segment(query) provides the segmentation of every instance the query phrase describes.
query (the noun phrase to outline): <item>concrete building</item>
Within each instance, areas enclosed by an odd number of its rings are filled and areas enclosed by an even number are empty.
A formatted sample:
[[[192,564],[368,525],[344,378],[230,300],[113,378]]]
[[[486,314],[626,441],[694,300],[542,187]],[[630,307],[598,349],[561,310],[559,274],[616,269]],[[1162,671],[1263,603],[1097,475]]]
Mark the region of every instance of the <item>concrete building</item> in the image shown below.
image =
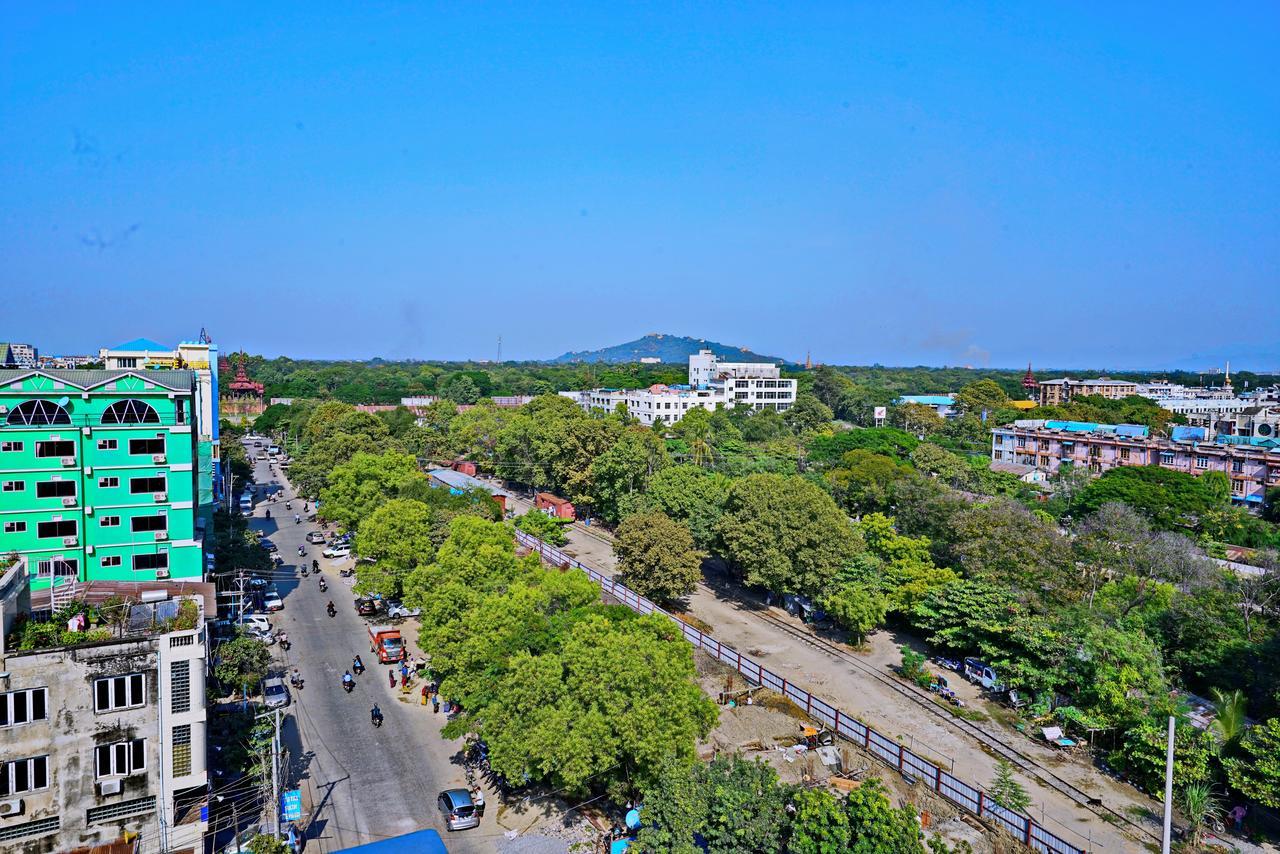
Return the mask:
[[[1066,463],[1099,474],[1117,466],[1140,466],[1155,465],[1193,475],[1219,470],[1231,480],[1233,501],[1247,506],[1260,507],[1267,489],[1280,484],[1280,441],[1241,436],[1212,435],[1203,428],[1177,427],[1169,439],[1151,437],[1147,427],[1134,425],[1113,425],[1065,421],[1022,420],[992,430],[992,461],[1032,466],[1051,475]]]
[[[0,367],[33,368],[39,364],[39,358],[38,349],[29,344],[11,342],[7,343],[0,342]]]
[[[1189,425],[1208,428],[1215,433],[1220,431],[1220,425],[1232,423],[1234,416],[1256,405],[1253,401],[1232,397],[1223,398],[1205,397],[1188,397],[1186,398],[1160,398],[1155,401],[1160,407],[1185,417]]]
[[[1075,397],[1096,395],[1111,399],[1120,399],[1137,393],[1137,384],[1132,382],[1101,377],[1093,379],[1077,380],[1066,378],[1043,381],[1038,384],[1040,406],[1051,406],[1065,404]]]
[[[204,573],[203,524],[197,524],[200,477],[195,465],[198,456],[195,376],[192,371],[166,370],[0,370],[0,554],[18,553],[29,560],[34,590],[91,580],[150,581],[166,578],[200,580]]]
[[[771,363],[743,363],[721,362],[710,349],[689,356],[688,385],[653,385],[643,389],[601,389],[559,392],[586,410],[609,414],[615,412],[619,404],[625,404],[628,414],[647,426],[659,422],[676,423],[691,409],[701,408],[713,411],[717,406],[732,407],[743,406],[758,410],[788,411],[796,401],[797,380],[780,378],[780,367]]]
[[[101,598],[126,592],[135,602],[117,606],[119,622],[109,629],[84,631],[85,642],[24,651],[0,647],[4,670],[0,687],[0,847],[7,852],[88,854],[95,846],[124,846],[110,850],[154,850],[180,854],[203,852],[207,824],[200,811],[207,798],[205,679],[207,669],[204,616],[213,611],[213,584],[164,585],[107,585]],[[17,614],[29,613],[28,571],[21,559],[0,577],[0,614],[7,637]]]

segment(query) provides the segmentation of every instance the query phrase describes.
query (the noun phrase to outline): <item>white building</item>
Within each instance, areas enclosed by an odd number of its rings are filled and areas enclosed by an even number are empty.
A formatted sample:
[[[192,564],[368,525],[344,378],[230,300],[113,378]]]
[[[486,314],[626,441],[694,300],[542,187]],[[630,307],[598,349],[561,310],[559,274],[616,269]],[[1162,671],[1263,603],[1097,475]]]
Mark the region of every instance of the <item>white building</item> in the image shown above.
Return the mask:
[[[787,411],[796,402],[797,380],[781,378],[779,366],[771,363],[742,363],[720,362],[711,350],[703,350],[689,357],[689,384],[671,386],[656,384],[644,389],[601,389],[560,392],[586,410],[608,413],[616,412],[618,404],[625,404],[628,414],[647,426],[657,422],[676,423],[691,409],[700,408],[714,411],[717,406],[745,406],[757,410]]]
[[[1190,426],[1214,427],[1218,421],[1228,419],[1250,407],[1257,405],[1255,401],[1233,397],[1225,398],[1211,398],[1189,397],[1187,398],[1163,398],[1155,401],[1160,407],[1186,417]]]

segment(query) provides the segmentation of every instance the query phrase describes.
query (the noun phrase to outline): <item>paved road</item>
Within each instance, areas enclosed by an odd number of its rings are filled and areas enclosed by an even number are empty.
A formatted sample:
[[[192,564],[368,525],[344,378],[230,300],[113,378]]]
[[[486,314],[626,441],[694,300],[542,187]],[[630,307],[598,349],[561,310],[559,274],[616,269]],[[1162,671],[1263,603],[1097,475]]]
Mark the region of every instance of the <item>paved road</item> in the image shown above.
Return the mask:
[[[277,629],[287,631],[293,647],[287,655],[277,647],[276,654],[300,669],[306,688],[295,692],[282,735],[291,757],[290,784],[303,788],[304,823],[308,828],[308,851],[331,851],[432,826],[447,835],[434,802],[439,791],[465,783],[465,775],[455,760],[459,742],[445,742],[439,735],[445,715],[433,715],[428,707],[404,702],[387,685],[388,666],[378,665],[369,653],[365,620],[356,615],[348,579],[340,579],[336,570],[345,564],[320,558],[320,546],[306,545],[307,555],[300,559],[296,551],[314,525],[293,523],[293,512],[300,512],[300,503],[286,511],[283,500],[259,503],[251,526],[269,535],[286,561],[275,580],[286,607],[271,619]],[[495,828],[493,797],[480,828],[446,836],[451,852],[493,852],[502,834]],[[369,668],[349,696],[342,691],[339,678],[357,653]],[[330,589],[322,595],[314,574],[302,579],[296,572],[299,559],[309,566],[312,559],[318,559]],[[375,702],[385,714],[383,728],[373,729],[368,712]],[[266,462],[258,462],[255,476],[259,484],[269,484],[273,477]],[[329,619],[324,607],[331,598],[337,607],[337,616]],[[285,497],[294,495],[281,475],[273,475],[285,485]],[[264,518],[270,508],[273,519]]]

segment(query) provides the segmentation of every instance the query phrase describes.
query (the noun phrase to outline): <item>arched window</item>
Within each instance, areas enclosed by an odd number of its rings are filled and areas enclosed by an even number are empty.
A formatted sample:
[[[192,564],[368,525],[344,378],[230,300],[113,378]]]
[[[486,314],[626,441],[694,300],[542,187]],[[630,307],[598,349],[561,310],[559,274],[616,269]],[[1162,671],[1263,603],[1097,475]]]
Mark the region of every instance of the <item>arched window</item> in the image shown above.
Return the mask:
[[[101,424],[158,424],[160,419],[155,409],[144,401],[133,399],[126,399],[114,403],[102,414]]]
[[[7,424],[11,426],[68,425],[72,422],[65,408],[54,402],[43,399],[35,399],[23,402],[11,410],[7,417]]]

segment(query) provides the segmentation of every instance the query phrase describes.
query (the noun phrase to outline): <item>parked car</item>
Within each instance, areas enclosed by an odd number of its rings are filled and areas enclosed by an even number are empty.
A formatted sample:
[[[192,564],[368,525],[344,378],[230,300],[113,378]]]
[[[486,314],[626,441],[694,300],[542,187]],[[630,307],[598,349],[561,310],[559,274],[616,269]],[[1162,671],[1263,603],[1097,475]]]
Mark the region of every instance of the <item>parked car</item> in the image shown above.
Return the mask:
[[[313,531],[308,533],[305,539],[307,543],[314,544],[322,544],[325,542],[323,533],[317,531]]]
[[[409,608],[401,603],[389,600],[386,604],[386,616],[393,619],[402,619],[421,616],[421,608]]]
[[[463,830],[479,826],[480,822],[478,813],[469,791],[463,788],[442,791],[438,798],[438,805],[447,828],[450,831]]]
[[[253,627],[263,631],[271,632],[272,627],[267,617],[263,614],[249,613],[242,615],[239,619],[239,624],[247,629]]]
[[[277,641],[274,632],[269,627],[265,629],[257,625],[243,626],[243,631],[245,636],[258,640],[268,645],[272,645]]]
[[[267,539],[262,539],[260,542],[261,547],[266,550],[269,554],[273,554],[278,551],[278,547],[271,541]]]
[[[264,594],[263,605],[264,609],[270,612],[282,610],[284,606],[282,599],[277,591],[269,590]]]
[[[352,550],[350,545],[344,544],[332,545],[324,549],[322,553],[324,557],[331,559],[340,559],[350,557]]]
[[[380,601],[371,597],[365,596],[360,596],[355,601],[355,609],[360,616],[372,616],[378,614],[379,610]]]
[[[279,677],[267,677],[262,684],[262,693],[265,706],[270,709],[286,707],[290,701],[290,694],[283,680]]]

